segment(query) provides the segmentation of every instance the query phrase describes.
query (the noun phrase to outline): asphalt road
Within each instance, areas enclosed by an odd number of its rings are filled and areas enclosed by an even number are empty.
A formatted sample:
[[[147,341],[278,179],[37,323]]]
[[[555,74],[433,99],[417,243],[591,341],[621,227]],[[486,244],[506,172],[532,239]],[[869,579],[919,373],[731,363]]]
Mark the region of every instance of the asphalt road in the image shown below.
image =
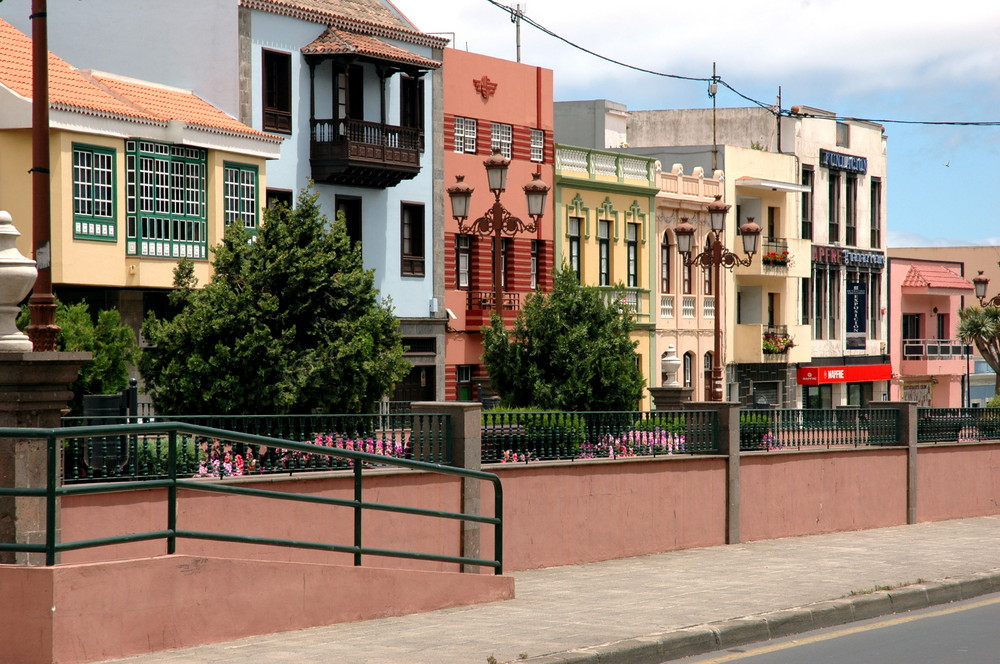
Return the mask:
[[[1000,662],[1000,594],[991,594],[974,599],[852,624],[841,627],[804,633],[791,638],[775,640],[715,653],[711,655],[676,660],[671,664],[721,664],[730,662],[742,664],[821,664],[826,663],[879,664],[984,664]]]

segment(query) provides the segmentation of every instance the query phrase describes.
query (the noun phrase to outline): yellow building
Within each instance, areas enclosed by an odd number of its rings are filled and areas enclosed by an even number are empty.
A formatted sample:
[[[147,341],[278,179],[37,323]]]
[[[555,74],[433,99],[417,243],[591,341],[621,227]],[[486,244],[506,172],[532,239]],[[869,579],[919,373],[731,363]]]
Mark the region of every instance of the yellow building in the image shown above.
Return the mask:
[[[220,242],[227,222],[240,221],[253,230],[261,222],[266,160],[279,157],[282,138],[251,129],[188,91],[97,72],[79,70],[49,53],[51,228],[52,285],[57,296],[66,301],[84,300],[100,308],[118,307],[124,320],[137,328],[147,310],[159,308],[173,280],[173,269],[181,257],[194,260],[196,277],[203,283],[210,277],[209,249]],[[19,248],[24,255],[32,256],[32,75],[30,38],[0,19],[0,151],[0,208],[9,211],[20,233]]]
[[[605,291],[608,297],[623,300],[635,316],[635,328],[631,336],[637,343],[638,362],[647,385],[658,385],[659,358],[655,351],[655,322],[653,304],[656,291],[654,277],[657,258],[655,236],[655,197],[659,190],[655,159],[584,148],[557,145],[554,181],[554,236],[556,265],[568,264],[578,274],[581,284],[597,287]],[[648,393],[639,405],[642,410],[651,406]]]

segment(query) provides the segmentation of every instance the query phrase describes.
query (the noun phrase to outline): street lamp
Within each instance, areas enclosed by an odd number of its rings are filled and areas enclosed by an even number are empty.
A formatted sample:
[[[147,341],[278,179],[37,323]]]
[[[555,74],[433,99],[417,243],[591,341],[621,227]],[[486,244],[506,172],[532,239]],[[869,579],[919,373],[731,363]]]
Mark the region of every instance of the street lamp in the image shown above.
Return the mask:
[[[544,213],[549,186],[540,179],[540,174],[534,172],[532,181],[523,187],[527,201],[528,214],[532,221],[526,222],[512,215],[500,202],[500,196],[505,191],[510,160],[502,156],[498,150],[494,150],[492,155],[484,161],[490,190],[495,198],[493,205],[485,214],[467,225],[473,188],[464,182],[464,175],[457,175],[455,184],[447,189],[451,202],[453,218],[458,222],[460,232],[493,237],[494,266],[493,273],[493,299],[495,312],[502,317],[502,241],[504,236],[512,237],[523,232],[534,233],[539,222]]]
[[[1000,294],[988,299],[985,297],[990,279],[983,275],[983,271],[980,270],[977,277],[973,278],[973,282],[976,296],[979,299],[981,306],[996,306],[1000,307]]]
[[[682,255],[685,266],[699,265],[704,268],[714,268],[713,279],[715,287],[714,348],[711,401],[722,401],[724,377],[721,325],[722,306],[721,301],[721,266],[731,270],[738,265],[747,266],[751,264],[753,254],[757,252],[761,227],[750,219],[740,227],[745,258],[741,258],[727,249],[723,243],[726,216],[731,206],[721,202],[721,195],[716,195],[714,201],[708,205],[708,213],[711,232],[711,246],[695,256],[691,256],[693,237],[696,231],[695,227],[684,217],[675,229],[678,250]]]

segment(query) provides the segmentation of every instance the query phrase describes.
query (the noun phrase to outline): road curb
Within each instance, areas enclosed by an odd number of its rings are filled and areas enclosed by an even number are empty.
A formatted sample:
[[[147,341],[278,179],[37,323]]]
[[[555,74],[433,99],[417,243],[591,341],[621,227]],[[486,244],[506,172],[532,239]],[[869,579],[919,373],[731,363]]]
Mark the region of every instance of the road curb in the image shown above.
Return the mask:
[[[958,601],[1000,591],[1000,569],[962,578],[916,583],[891,589],[860,593],[845,597],[763,614],[692,626],[666,632],[520,660],[528,664],[661,664],[667,661],[794,635],[805,632]]]

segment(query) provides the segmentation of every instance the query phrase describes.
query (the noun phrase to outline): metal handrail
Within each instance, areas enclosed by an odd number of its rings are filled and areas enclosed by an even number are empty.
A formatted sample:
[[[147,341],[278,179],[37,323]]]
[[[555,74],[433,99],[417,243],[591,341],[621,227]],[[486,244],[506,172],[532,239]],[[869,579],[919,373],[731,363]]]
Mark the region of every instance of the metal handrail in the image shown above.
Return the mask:
[[[360,566],[362,554],[492,567],[497,575],[502,574],[503,514],[502,484],[496,474],[260,436],[177,422],[45,429],[25,428],[0,428],[0,439],[45,439],[47,446],[46,488],[0,488],[0,496],[45,498],[46,502],[45,544],[0,543],[0,551],[44,553],[47,566],[55,565],[57,554],[63,551],[166,538],[168,555],[176,552],[176,538],[198,539],[315,549],[354,554],[354,565]],[[202,436],[251,445],[278,446],[311,454],[333,456],[353,460],[354,498],[350,500],[271,491],[177,477],[177,458],[178,435]],[[181,529],[177,527],[177,494],[179,489],[271,498],[353,508],[355,512],[354,543],[349,545],[233,535]],[[60,486],[57,458],[60,440],[75,437],[137,435],[157,434],[168,436],[168,477],[156,480]],[[362,465],[366,463],[393,466],[490,482],[494,490],[494,517],[362,501]],[[366,547],[362,545],[362,515],[365,510],[381,511],[482,523],[495,526],[494,560]],[[146,491],[155,488],[166,488],[168,496],[166,529],[70,542],[56,542],[57,520],[57,498],[70,495],[88,495],[136,490]]]

